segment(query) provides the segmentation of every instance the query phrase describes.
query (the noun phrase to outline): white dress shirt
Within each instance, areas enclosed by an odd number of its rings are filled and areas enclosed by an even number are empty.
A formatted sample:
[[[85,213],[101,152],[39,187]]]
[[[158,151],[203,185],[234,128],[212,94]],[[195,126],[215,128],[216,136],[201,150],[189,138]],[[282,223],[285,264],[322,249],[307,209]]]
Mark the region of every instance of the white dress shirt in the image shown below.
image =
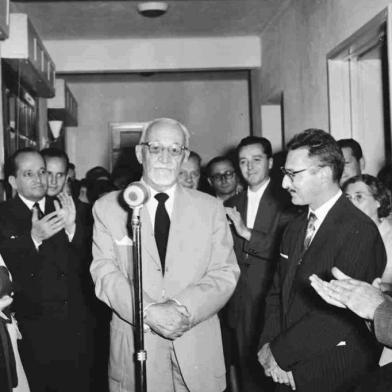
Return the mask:
[[[313,210],[309,207],[308,213],[308,217],[311,212],[312,212],[316,215],[317,219],[316,218],[314,225],[316,227],[311,240],[311,242],[319,229],[326,216],[330,210],[335,204],[342,194],[342,191],[339,189],[337,193],[331,198],[330,199],[315,210]]]
[[[152,225],[153,231],[155,224],[155,216],[158,204],[158,202],[155,197],[156,194],[161,193],[165,193],[169,196],[165,203],[165,207],[170,219],[172,215],[174,203],[175,193],[177,186],[177,184],[175,184],[170,188],[163,192],[159,192],[154,189],[143,181],[143,182],[148,188],[150,193],[150,197],[146,204],[147,209],[149,213]]]
[[[249,229],[253,229],[260,202],[261,199],[264,193],[266,188],[270,182],[270,181],[269,177],[266,182],[257,190],[252,192],[248,186],[247,193],[247,206],[246,225]]]

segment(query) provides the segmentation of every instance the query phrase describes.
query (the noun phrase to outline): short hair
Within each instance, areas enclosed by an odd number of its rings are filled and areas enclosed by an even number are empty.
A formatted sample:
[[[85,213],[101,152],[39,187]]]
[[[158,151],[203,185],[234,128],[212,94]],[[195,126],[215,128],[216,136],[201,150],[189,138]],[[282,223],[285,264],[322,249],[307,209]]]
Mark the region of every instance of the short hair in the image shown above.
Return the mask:
[[[272,148],[271,144],[269,140],[263,137],[253,136],[249,136],[242,139],[237,147],[237,156],[239,153],[241,148],[245,147],[245,146],[257,144],[261,145],[265,154],[266,154],[268,158],[272,158]]]
[[[189,155],[188,160],[193,159],[191,158],[195,159],[199,167],[201,167],[201,162],[202,162],[201,158],[199,154],[192,150],[191,150]]]
[[[58,148],[52,147],[48,148],[46,148],[40,151],[41,155],[45,158],[58,158],[63,159],[66,165],[66,170],[67,172],[70,166],[70,165],[68,156],[65,151]]]
[[[71,162],[69,162],[68,167],[68,169],[75,170],[75,164]]]
[[[184,135],[185,143],[185,147],[188,148],[189,144],[190,134],[188,130],[183,124],[176,120],[169,118],[159,118],[151,121],[146,124],[143,129],[142,132],[140,139],[139,144],[144,143],[146,140],[147,134],[150,129],[157,124],[162,123],[179,127],[182,131]]]
[[[380,180],[375,177],[371,175],[365,174],[361,174],[350,178],[342,184],[342,190],[345,192],[350,184],[354,184],[359,182],[363,182],[364,184],[368,186],[370,192],[374,199],[380,203],[380,206],[377,210],[377,214],[379,218],[383,218],[389,216],[391,212],[392,207],[391,202],[391,193],[387,188]]]
[[[207,177],[211,177],[211,174],[212,168],[215,164],[223,162],[229,162],[233,167],[235,171],[235,167],[233,162],[232,159],[227,156],[218,156],[213,158],[207,163],[206,170]]]
[[[294,136],[287,145],[287,150],[295,150],[301,148],[307,148],[309,157],[318,157],[322,166],[327,166],[331,168],[332,172],[332,178],[334,182],[339,182],[343,172],[344,166],[344,158],[341,150],[335,139],[328,133],[320,129],[313,129],[308,129]]]
[[[348,139],[341,139],[337,141],[338,144],[341,149],[346,148],[350,148],[352,152],[352,154],[358,162],[362,157],[363,159],[363,154],[362,149],[359,143],[355,140],[351,138],[346,138]]]
[[[36,149],[31,147],[27,147],[19,149],[13,153],[7,161],[5,165],[5,173],[6,177],[12,176],[16,176],[16,173],[18,169],[17,160],[20,155],[27,153],[34,153],[39,155],[43,158],[41,153]]]
[[[95,166],[87,171],[85,177],[88,182],[94,181],[98,179],[105,178],[109,179],[112,177],[111,176],[108,170],[101,166]]]

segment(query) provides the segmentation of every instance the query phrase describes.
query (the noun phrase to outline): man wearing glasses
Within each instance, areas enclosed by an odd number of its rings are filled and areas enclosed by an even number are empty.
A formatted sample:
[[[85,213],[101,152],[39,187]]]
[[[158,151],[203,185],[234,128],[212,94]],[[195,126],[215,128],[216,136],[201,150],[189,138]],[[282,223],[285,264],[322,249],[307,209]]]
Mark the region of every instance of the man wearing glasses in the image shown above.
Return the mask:
[[[206,169],[208,181],[214,192],[217,198],[223,201],[227,200],[236,194],[239,183],[237,175],[234,168],[234,165],[230,158],[225,156],[219,156],[210,160],[207,165]]]
[[[189,155],[189,133],[185,127],[175,120],[162,118],[152,121],[143,130],[140,142],[136,149],[137,158],[143,165],[142,181],[150,191],[150,197],[141,211],[144,302],[145,346],[147,353],[147,387],[149,392],[219,392],[225,390],[225,371],[219,321],[217,314],[231,296],[238,278],[239,270],[233,250],[233,243],[222,204],[210,196],[197,191],[184,188],[177,183],[181,164]],[[118,192],[112,192],[97,201],[93,211],[95,219],[93,253],[91,271],[96,287],[97,296],[114,310],[111,325],[111,348],[109,368],[109,383],[111,391],[135,391],[134,363],[132,287],[126,273],[131,269],[130,242],[126,228],[128,214],[118,203]]]
[[[316,129],[309,129],[295,136],[288,144],[288,154],[283,173],[283,187],[289,191],[293,204],[307,206],[307,211],[291,221],[285,230],[280,248],[280,257],[272,287],[266,299],[266,320],[261,337],[258,358],[266,374],[279,384],[277,391],[287,391],[291,389],[308,392],[333,392],[350,390],[359,376],[365,373],[377,364],[379,353],[375,340],[361,319],[332,307],[320,300],[309,284],[309,276],[316,274],[327,280],[331,279],[331,268],[335,266],[347,274],[357,279],[369,282],[382,274],[386,260],[385,249],[377,228],[372,220],[352,205],[341,192],[339,185],[344,166],[344,158],[336,141],[326,132]]]
[[[248,187],[246,191],[242,192],[225,202],[226,212],[232,223],[234,248],[241,271],[241,275],[234,294],[225,310],[227,323],[234,331],[236,346],[234,351],[238,353],[237,361],[239,366],[241,390],[250,392],[267,390],[269,382],[263,375],[257,361],[257,347],[264,308],[265,297],[270,286],[276,263],[281,235],[289,217],[284,212],[284,206],[280,204],[274,190],[269,174],[273,162],[271,144],[267,138],[250,136],[241,140],[237,148],[238,161],[241,173]]]

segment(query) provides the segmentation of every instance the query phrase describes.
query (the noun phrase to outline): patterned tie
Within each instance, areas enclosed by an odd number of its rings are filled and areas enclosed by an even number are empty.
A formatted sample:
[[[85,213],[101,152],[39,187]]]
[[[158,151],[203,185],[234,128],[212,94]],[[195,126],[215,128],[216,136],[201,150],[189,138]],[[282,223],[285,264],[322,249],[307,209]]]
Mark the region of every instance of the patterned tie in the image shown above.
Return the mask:
[[[315,232],[315,223],[317,219],[317,216],[312,212],[310,212],[307,223],[306,236],[305,234],[304,245],[304,251],[306,251],[310,245],[312,238]]]
[[[170,220],[169,216],[165,207],[165,203],[169,196],[165,193],[159,193],[154,196],[158,202],[155,218],[154,233],[159,255],[160,257],[162,268],[162,274],[164,274],[165,268],[165,261],[167,245],[170,226]]]
[[[33,206],[33,208],[35,208],[37,210],[38,214],[38,218],[39,220],[42,219],[43,215],[44,217],[44,214],[41,209],[38,202],[35,202]]]

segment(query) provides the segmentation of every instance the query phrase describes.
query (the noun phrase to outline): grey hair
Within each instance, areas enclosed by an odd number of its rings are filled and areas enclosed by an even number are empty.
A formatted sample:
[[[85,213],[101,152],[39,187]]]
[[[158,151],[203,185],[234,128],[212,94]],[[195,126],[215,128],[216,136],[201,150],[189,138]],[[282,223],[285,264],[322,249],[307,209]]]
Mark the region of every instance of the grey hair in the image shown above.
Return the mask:
[[[176,120],[169,118],[159,118],[151,121],[147,123],[146,124],[143,129],[139,143],[140,144],[145,142],[146,140],[146,136],[149,130],[155,125],[159,123],[163,123],[179,127],[182,131],[184,135],[185,141],[185,147],[189,149],[189,144],[190,134],[188,130],[183,124]]]

